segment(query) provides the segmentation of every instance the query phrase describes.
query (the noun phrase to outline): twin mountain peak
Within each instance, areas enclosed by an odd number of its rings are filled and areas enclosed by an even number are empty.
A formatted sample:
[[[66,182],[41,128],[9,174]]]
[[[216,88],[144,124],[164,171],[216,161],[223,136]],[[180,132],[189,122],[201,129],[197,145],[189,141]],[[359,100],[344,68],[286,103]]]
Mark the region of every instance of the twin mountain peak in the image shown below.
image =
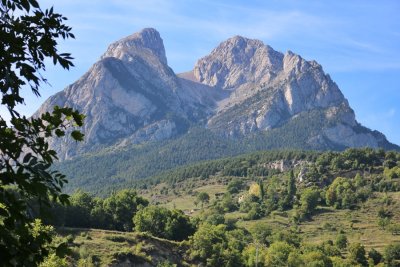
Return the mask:
[[[297,131],[290,138],[302,138],[302,145],[291,147],[292,142],[270,134],[266,138],[276,138],[277,142],[269,142],[266,148],[341,149],[348,147],[365,147],[395,149],[400,148],[388,142],[383,134],[363,127],[356,121],[354,112],[338,87],[316,61],[308,61],[289,51],[284,54],[275,50],[261,41],[235,36],[223,42],[208,55],[198,60],[192,71],[176,74],[168,65],[164,45],[159,33],[155,29],[148,28],[122,39],[110,45],[102,57],[77,81],[45,101],[35,115],[52,110],[54,105],[74,107],[87,116],[82,130],[85,135],[84,142],[77,143],[67,138],[49,140],[51,145],[58,153],[61,159],[67,159],[86,152],[91,152],[110,146],[123,146],[151,141],[167,140],[188,133],[192,127],[205,128],[214,134],[234,139],[255,138],[278,129],[285,131]]]

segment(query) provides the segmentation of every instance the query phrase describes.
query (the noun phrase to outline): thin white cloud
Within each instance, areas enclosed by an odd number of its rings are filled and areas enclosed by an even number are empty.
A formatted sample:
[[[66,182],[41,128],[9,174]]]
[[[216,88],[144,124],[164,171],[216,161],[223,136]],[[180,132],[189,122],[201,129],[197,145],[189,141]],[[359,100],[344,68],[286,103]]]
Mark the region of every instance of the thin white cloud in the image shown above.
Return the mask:
[[[396,109],[395,108],[391,108],[386,114],[387,117],[389,118],[393,118],[396,114]]]

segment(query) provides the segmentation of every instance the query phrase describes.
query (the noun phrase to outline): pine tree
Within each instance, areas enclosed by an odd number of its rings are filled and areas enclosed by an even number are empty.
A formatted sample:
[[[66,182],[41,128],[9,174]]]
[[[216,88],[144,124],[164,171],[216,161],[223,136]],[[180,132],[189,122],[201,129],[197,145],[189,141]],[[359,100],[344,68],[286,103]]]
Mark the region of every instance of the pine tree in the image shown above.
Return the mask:
[[[293,204],[293,199],[295,195],[297,190],[296,185],[296,183],[294,175],[293,170],[291,170],[289,175],[289,179],[287,187],[288,195],[289,196],[291,200],[291,204]]]

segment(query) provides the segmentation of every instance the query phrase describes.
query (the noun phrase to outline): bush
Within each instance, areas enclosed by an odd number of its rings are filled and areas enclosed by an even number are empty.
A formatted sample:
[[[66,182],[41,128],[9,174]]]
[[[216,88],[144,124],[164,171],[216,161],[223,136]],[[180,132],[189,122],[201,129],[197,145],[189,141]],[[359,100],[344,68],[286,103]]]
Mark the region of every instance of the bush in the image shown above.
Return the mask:
[[[210,197],[208,193],[204,192],[199,192],[201,193],[198,193],[196,200],[201,203],[202,207],[203,207],[205,203],[209,203]]]
[[[258,203],[254,203],[256,202],[250,204],[251,207],[247,214],[246,219],[251,220],[255,220],[261,218],[264,214],[263,215],[263,210],[261,209],[261,205]]]
[[[398,223],[394,223],[389,225],[388,229],[392,234],[393,235],[399,235],[400,233],[400,224]]]
[[[357,263],[358,263],[364,266],[367,265],[367,260],[365,256],[366,252],[364,246],[359,243],[352,243],[349,247],[349,251],[348,249],[349,255],[348,257],[352,262]]]
[[[191,223],[189,217],[185,215],[181,210],[175,210],[171,211],[165,208],[156,206],[149,206],[137,212],[133,219],[136,231],[144,232],[148,232],[155,236],[172,240],[180,241],[186,239],[195,232],[195,228]]]
[[[318,189],[314,188],[306,188],[302,193],[300,199],[301,206],[300,210],[302,213],[304,217],[310,217],[315,210],[317,206],[320,195],[320,191]]]
[[[253,226],[250,231],[254,240],[259,243],[267,245],[270,243],[271,239],[272,231],[272,227],[266,224],[258,223]]]
[[[231,194],[235,194],[237,193],[244,188],[244,186],[243,181],[239,179],[235,179],[230,182],[229,183],[227,187],[227,191]]]
[[[347,239],[346,235],[342,234],[340,234],[336,237],[335,244],[339,249],[344,249],[346,248],[348,243],[348,239]]]
[[[400,243],[395,243],[393,244],[389,244],[389,245],[385,247],[384,254],[385,260],[388,264],[390,266],[397,266],[399,265],[394,265],[394,262],[400,260]]]
[[[224,224],[225,221],[224,216],[225,215],[219,214],[210,214],[212,215],[208,216],[205,222],[210,223],[208,224],[215,225]]]
[[[116,235],[112,234],[114,235],[108,235],[104,237],[104,239],[119,243],[122,243],[128,240],[123,236],[121,235]]]
[[[372,260],[374,264],[375,265],[376,265],[381,262],[383,257],[382,258],[382,254],[381,254],[376,250],[372,248],[368,253],[368,258]]]
[[[265,258],[265,265],[268,266],[286,266],[287,260],[288,262],[289,254],[294,251],[296,251],[294,247],[285,242],[275,242],[268,248],[266,257]]]
[[[277,242],[285,242],[295,247],[299,247],[302,241],[300,236],[292,229],[287,229],[289,230],[284,230],[278,231],[273,233],[271,238],[272,242],[272,243]]]
[[[308,265],[306,266],[313,266],[318,267],[316,266],[332,267],[333,265],[332,260],[327,256],[323,253],[319,251],[312,251],[307,253],[302,256],[302,260]]]
[[[170,261],[161,261],[163,262],[159,262],[157,265],[157,267],[175,267],[178,265],[168,262]]]
[[[237,210],[238,207],[236,201],[235,201],[230,193],[225,193],[223,197],[219,204],[223,210],[223,211],[227,212],[231,212],[232,211]]]
[[[267,248],[264,246],[257,244],[250,244],[243,250],[242,254],[244,262],[245,262],[245,266],[252,266],[250,267],[257,266],[263,266],[262,263],[265,262],[265,258],[267,253]]]
[[[353,208],[357,201],[355,194],[355,187],[350,179],[341,177],[337,177],[333,182],[328,188],[326,192],[325,197],[327,205],[332,206],[338,209],[347,208]]]
[[[49,256],[45,258],[45,259],[41,264],[40,262],[39,267],[68,267],[69,265],[65,258],[61,258],[59,257],[54,254],[50,254]]]
[[[216,226],[205,223],[199,227],[198,231],[194,234],[190,241],[190,248],[188,252],[191,258],[199,261],[208,266],[243,266],[243,264],[240,252],[236,246],[237,242],[226,228],[224,225],[220,225]]]

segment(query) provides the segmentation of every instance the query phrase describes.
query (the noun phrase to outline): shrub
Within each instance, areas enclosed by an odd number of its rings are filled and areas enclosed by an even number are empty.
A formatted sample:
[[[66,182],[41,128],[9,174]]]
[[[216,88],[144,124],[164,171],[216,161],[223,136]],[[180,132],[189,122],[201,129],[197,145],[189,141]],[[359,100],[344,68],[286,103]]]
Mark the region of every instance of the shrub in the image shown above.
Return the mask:
[[[364,266],[367,265],[367,260],[365,256],[366,252],[364,246],[359,243],[353,243],[349,246],[348,253],[349,251],[349,255],[348,257],[352,262],[357,263],[358,263]]]
[[[186,239],[194,233],[194,227],[190,221],[190,218],[183,213],[182,211],[176,210],[171,211],[165,208],[156,206],[149,206],[137,212],[133,219],[136,231],[144,232],[148,232],[155,236],[168,239],[180,241]]]
[[[389,266],[397,266],[399,265],[394,265],[395,261],[396,261],[400,260],[400,243],[396,243],[392,244],[389,244],[389,245],[385,247],[384,254],[385,259]]]
[[[332,260],[327,256],[323,253],[319,251],[312,251],[307,253],[302,256],[302,260],[308,265],[306,266],[313,266],[318,267],[316,266],[332,267],[333,265]]]
[[[381,253],[380,253],[376,250],[372,248],[368,253],[368,258],[372,260],[374,265],[376,265],[382,261],[382,257],[383,258]]]
[[[286,266],[289,256],[291,252],[295,251],[294,247],[285,242],[275,242],[268,248],[266,257],[265,258],[265,265],[268,266]]]
[[[39,267],[68,267],[69,265],[65,258],[61,258],[59,257],[54,254],[49,254],[51,255],[47,256],[43,262],[39,264]]]
[[[346,235],[342,234],[340,234],[336,237],[335,244],[339,249],[344,249],[346,248],[348,243],[348,239],[347,239]]]

